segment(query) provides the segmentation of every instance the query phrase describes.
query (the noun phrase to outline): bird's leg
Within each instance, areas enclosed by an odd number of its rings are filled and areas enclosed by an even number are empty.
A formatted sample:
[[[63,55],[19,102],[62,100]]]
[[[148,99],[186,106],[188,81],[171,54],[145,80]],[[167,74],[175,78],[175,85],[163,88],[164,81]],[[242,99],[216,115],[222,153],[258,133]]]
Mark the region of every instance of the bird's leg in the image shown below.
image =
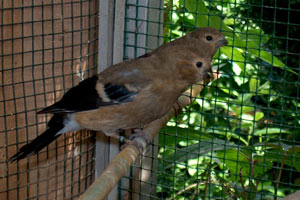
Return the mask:
[[[144,149],[146,149],[148,145],[147,139],[141,135],[134,137],[135,134],[131,134],[134,136],[130,136],[128,140],[126,136],[125,135],[125,130],[119,130],[119,134],[113,134],[109,136],[112,138],[114,138],[118,140],[121,145],[120,149],[122,150],[129,145],[133,145],[137,147],[140,153],[141,156],[144,151]],[[133,140],[137,137],[139,137],[144,138],[141,140],[145,140],[147,144],[146,147],[144,147],[142,142],[138,142],[135,140]],[[133,129],[131,132],[136,130]]]
[[[177,116],[178,115],[180,111],[183,107],[178,100],[177,100],[173,106],[174,112],[175,112],[175,116]],[[176,103],[176,107],[175,105]]]
[[[109,135],[111,138],[115,138],[117,140],[122,144],[127,142],[128,141],[130,140],[126,138],[125,134],[125,130],[118,130],[118,131],[114,133]]]
[[[114,135],[110,135],[109,137],[114,138],[120,142],[121,143],[122,143],[127,139],[123,136],[121,136],[117,134],[112,134]]]

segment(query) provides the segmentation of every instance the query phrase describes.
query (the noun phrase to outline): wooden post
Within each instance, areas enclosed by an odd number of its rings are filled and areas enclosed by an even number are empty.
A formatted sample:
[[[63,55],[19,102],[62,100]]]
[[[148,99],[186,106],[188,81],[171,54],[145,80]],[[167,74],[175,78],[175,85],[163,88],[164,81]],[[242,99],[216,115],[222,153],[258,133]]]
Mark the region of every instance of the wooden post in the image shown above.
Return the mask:
[[[125,45],[126,55],[127,58],[132,58],[137,57],[151,51],[161,45],[163,41],[162,37],[163,31],[163,12],[164,0],[152,0],[150,1],[146,0],[142,1],[128,0],[127,16],[125,17],[129,18],[126,22],[126,39],[125,44],[128,44],[128,46]],[[158,136],[156,136],[153,141],[155,149],[150,148],[145,154],[142,161],[138,157],[132,172],[132,185],[130,186],[125,179],[122,183],[122,187],[132,187],[132,193],[124,192],[122,194],[122,199],[132,199],[137,200],[141,198],[144,199],[150,199],[148,194],[155,195],[155,190],[156,176],[155,172],[152,169],[157,169],[157,160],[154,158],[157,156],[158,148],[157,146],[158,142]]]
[[[124,27],[125,5],[125,0],[112,1],[108,0],[100,0],[99,7],[99,44],[98,61],[98,74],[106,68],[112,65],[123,61],[123,43]],[[119,142],[115,138],[111,138],[106,136],[102,133],[98,131],[96,138],[96,177],[100,175],[108,165],[111,160],[119,153]],[[118,193],[116,185],[108,197],[108,200],[113,200],[117,199]]]
[[[150,50],[146,49],[154,49],[162,43],[162,27],[163,14],[162,10],[163,6],[163,0],[155,0],[151,1],[145,0],[138,1],[132,0],[127,0],[128,4],[136,4],[137,2],[138,9],[134,6],[130,6],[126,7],[127,16],[136,20],[126,20],[126,30],[124,30],[125,6],[125,0],[115,1],[104,0],[100,0],[99,9],[99,45],[98,68],[98,72],[102,71],[107,67],[120,62],[123,61],[124,31],[134,32],[137,34],[126,34],[126,44],[131,43],[141,48],[127,48],[127,58],[133,58],[139,56]],[[111,160],[116,156],[119,151],[119,143],[113,138],[106,137],[103,133],[97,133],[96,152],[96,177],[100,175],[102,171],[106,168]],[[118,192],[116,186],[109,195],[107,199],[116,199]],[[151,166],[152,159],[145,159],[142,168],[147,169]],[[149,186],[147,190],[143,183],[142,187],[144,192],[150,192]],[[140,176],[140,169],[136,171],[136,178]],[[126,187],[129,187],[129,182],[122,184]],[[149,170],[142,172],[146,175],[148,175]],[[157,153],[157,147],[154,151],[155,156]],[[155,145],[158,141],[158,138],[155,139]],[[149,36],[147,35],[157,35],[157,37]],[[126,199],[126,197],[122,195],[122,199]],[[156,161],[153,165],[156,166]],[[140,190],[137,187],[136,190]],[[147,22],[148,20],[152,22]]]

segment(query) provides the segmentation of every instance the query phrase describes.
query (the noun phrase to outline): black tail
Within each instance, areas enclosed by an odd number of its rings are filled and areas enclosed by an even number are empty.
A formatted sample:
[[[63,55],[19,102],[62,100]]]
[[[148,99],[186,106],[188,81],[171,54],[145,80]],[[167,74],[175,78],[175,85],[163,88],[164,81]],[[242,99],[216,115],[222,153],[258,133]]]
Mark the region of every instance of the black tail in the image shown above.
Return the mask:
[[[53,104],[53,105],[47,107],[37,112],[37,114],[44,114],[48,113],[52,114],[67,113],[71,113],[74,111],[69,111],[63,108],[59,108],[57,104]]]
[[[18,161],[28,156],[28,155],[37,153],[41,150],[48,145],[58,137],[61,135],[57,135],[56,137],[57,130],[50,128],[49,128],[42,134],[29,143],[20,148],[20,150],[14,155],[10,158],[10,161],[13,162]]]
[[[11,163],[12,162],[18,161],[26,157],[31,154],[35,154],[37,153],[45,147],[49,145],[49,144],[60,136],[60,134],[56,134],[64,127],[64,119],[65,115],[54,114],[48,124],[48,129],[28,144],[27,144],[20,148],[20,150],[14,155],[9,159]]]

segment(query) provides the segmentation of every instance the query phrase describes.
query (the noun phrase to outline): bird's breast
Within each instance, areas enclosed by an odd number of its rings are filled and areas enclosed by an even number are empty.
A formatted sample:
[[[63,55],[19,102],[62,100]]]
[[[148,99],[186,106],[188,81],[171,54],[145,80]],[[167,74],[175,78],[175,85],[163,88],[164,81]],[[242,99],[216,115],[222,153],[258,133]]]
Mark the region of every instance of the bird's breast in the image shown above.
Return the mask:
[[[136,99],[131,102],[124,103],[117,105],[103,106],[98,109],[84,112],[79,112],[75,114],[76,121],[83,127],[93,130],[100,130],[107,133],[112,132],[119,129],[129,129],[140,128],[153,121],[160,118],[167,113],[177,99],[180,93],[169,92],[168,90],[156,90],[156,88],[149,88],[144,90],[137,95]]]
[[[106,133],[121,129],[129,129],[140,128],[153,121],[161,117],[166,113],[170,106],[165,106],[163,107],[159,104],[155,102],[150,102],[143,104],[139,104],[136,102],[131,102],[120,105],[117,105],[102,107],[96,110],[89,111],[83,112],[79,112],[75,114],[76,121],[83,127],[88,129],[106,132]]]

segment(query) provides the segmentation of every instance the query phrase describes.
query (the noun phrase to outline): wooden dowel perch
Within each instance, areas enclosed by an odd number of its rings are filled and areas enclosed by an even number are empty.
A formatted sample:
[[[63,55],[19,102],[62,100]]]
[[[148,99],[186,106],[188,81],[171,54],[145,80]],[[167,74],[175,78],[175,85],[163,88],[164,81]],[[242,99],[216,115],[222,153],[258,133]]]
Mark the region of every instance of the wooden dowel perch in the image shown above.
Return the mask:
[[[94,182],[86,191],[80,198],[80,200],[101,200],[105,199],[112,189],[119,181],[129,170],[132,165],[134,164],[135,160],[139,157],[140,153],[136,146],[132,145],[129,145],[121,151],[110,163],[106,170],[102,173],[100,177],[95,180]],[[178,114],[180,108],[177,103],[176,103],[172,109],[163,117],[147,125],[142,131],[150,136],[151,140],[158,134],[161,129],[175,114],[175,109]],[[186,92],[181,96],[179,97],[178,102],[182,107],[189,105],[193,101],[194,97],[198,95],[203,88],[203,84],[198,85],[194,85],[192,90]],[[142,138],[138,138],[133,139],[137,142],[145,147],[147,142]],[[218,73],[214,73],[215,76]]]

